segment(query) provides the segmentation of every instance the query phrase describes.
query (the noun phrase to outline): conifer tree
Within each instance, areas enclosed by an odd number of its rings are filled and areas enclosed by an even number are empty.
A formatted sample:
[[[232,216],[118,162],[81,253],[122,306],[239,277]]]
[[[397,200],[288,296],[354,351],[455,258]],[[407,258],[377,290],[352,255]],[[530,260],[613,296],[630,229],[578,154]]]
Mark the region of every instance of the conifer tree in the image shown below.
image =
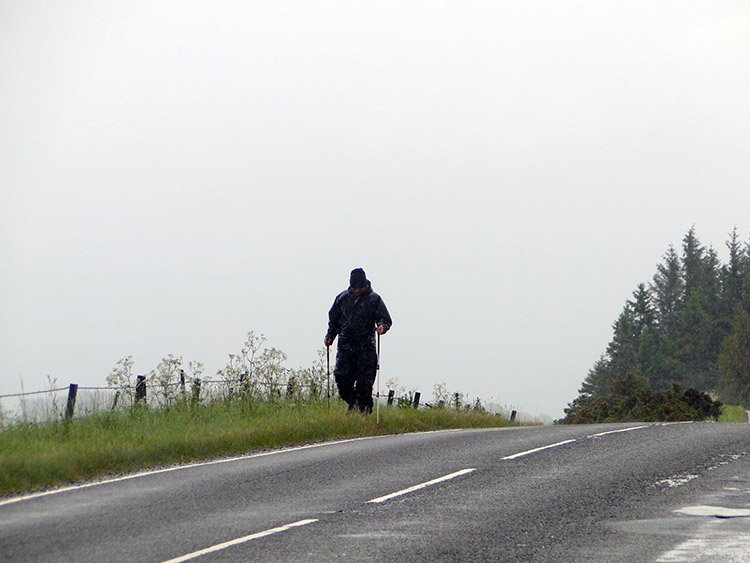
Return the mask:
[[[702,283],[703,269],[703,261],[705,249],[701,245],[696,235],[694,226],[691,228],[683,239],[682,267],[682,271],[684,282],[684,295],[688,296]]]
[[[716,366],[722,335],[717,332],[716,328],[721,309],[720,303],[719,261],[715,251],[702,246],[692,227],[683,240],[682,273],[684,281],[684,292],[679,319],[677,358],[679,365],[679,375],[676,379],[681,383],[704,390],[716,386]]]
[[[719,358],[719,365],[722,400],[732,404],[741,404],[746,408],[750,408],[750,313],[743,307],[739,307],[733,323],[733,328],[722,344],[722,349]]]
[[[736,226],[730,234],[730,238],[726,243],[729,253],[729,260],[727,264],[721,267],[721,293],[723,322],[731,322],[731,318],[736,306],[742,299],[743,278],[744,278],[747,259],[747,254],[745,249],[739,239]]]
[[[657,315],[652,303],[652,296],[646,287],[646,283],[640,283],[633,295],[634,301],[627,301],[633,314],[635,336],[639,338],[643,330],[647,328],[651,330],[655,327]]]
[[[679,373],[675,380],[681,384],[704,389],[712,387],[711,374],[714,358],[709,355],[712,325],[712,319],[701,305],[700,290],[694,290],[688,297],[681,319],[681,336],[678,349]]]
[[[590,371],[582,384],[579,392],[582,396],[601,397],[606,395],[608,391],[608,382],[610,378],[611,371],[609,361],[603,354]]]
[[[746,246],[744,256],[741,262],[742,266],[742,285],[740,301],[750,311],[750,243]]]
[[[680,261],[674,246],[670,245],[663,259],[663,263],[657,266],[657,272],[653,277],[651,288],[654,304],[657,314],[657,321],[668,350],[674,347],[673,341],[677,339],[681,302],[684,290],[684,283]]]
[[[613,336],[604,353],[587,375],[579,391],[580,395],[566,412],[589,411],[599,413],[601,419],[615,420],[619,407],[612,410],[612,404],[627,405],[651,393],[672,397],[680,387],[690,387],[685,395],[718,389],[726,402],[741,402],[750,408],[750,245],[743,246],[735,227],[726,243],[729,253],[729,262],[722,266],[715,249],[701,245],[693,226],[682,240],[681,254],[670,244],[649,285],[640,283],[613,325]]]
[[[635,316],[629,302],[626,302],[622,312],[613,326],[614,333],[612,341],[608,345],[606,353],[610,361],[610,375],[613,379],[620,373],[632,371],[637,368],[637,361],[640,336],[637,332],[638,326]]]
[[[730,252],[730,262],[722,269],[723,277],[724,314],[730,304],[733,304],[730,319],[730,327],[728,333],[722,342],[718,363],[721,396],[725,402],[742,405],[746,408],[750,408],[750,245],[743,248],[738,239],[735,228],[727,245]]]

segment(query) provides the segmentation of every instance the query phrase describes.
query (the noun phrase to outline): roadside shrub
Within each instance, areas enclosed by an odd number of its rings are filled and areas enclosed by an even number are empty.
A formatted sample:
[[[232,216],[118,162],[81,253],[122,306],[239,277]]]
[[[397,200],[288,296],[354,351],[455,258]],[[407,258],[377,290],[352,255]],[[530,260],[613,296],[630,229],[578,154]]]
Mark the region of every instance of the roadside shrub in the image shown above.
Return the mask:
[[[698,421],[710,419],[717,420],[721,412],[722,403],[713,399],[706,393],[693,388],[683,391],[680,386],[674,384],[671,390],[656,392],[645,391],[638,385],[632,394],[626,395],[612,393],[606,396],[594,396],[582,394],[564,409],[566,416],[556,423],[567,424],[643,421],[647,422]]]

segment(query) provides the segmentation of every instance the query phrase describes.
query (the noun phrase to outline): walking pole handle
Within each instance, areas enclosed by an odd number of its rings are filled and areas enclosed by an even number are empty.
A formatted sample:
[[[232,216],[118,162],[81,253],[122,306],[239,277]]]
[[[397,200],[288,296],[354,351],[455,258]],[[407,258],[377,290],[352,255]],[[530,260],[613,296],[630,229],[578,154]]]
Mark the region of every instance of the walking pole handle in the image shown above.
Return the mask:
[[[380,335],[378,332],[377,337],[377,362],[376,369],[379,370],[380,368],[379,360],[380,358]]]

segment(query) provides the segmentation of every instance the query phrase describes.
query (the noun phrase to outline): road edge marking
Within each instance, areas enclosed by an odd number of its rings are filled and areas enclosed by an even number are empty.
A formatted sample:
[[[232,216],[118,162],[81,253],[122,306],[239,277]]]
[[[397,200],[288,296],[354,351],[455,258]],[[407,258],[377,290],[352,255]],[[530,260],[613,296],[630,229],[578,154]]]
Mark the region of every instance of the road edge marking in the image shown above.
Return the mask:
[[[157,469],[141,471],[128,475],[57,488],[39,492],[0,500],[0,507],[7,505],[62,493],[84,489],[97,486],[110,484],[171,472],[207,466],[246,460],[323,447],[377,438],[382,436],[365,436],[355,438],[310,444],[279,449],[205,461],[194,462]]]
[[[0,507],[12,504],[67,492],[75,491],[92,487],[116,483],[133,479],[193,468],[246,460],[274,455],[353,442],[390,437],[396,437],[449,432],[456,432],[468,429],[456,428],[418,432],[365,436],[320,442],[278,449],[204,461],[199,461],[157,469],[151,469],[141,470],[134,473],[118,477],[96,480],[76,485],[64,486],[38,492],[16,496],[4,499],[0,498]]]

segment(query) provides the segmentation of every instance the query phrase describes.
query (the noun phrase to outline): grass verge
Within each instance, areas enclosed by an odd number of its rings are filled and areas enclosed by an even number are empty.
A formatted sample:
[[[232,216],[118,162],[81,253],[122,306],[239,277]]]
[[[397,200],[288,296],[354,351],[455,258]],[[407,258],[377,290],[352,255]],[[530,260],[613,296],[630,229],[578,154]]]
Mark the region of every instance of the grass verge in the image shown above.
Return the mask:
[[[723,405],[721,414],[718,419],[718,422],[739,423],[743,423],[747,422],[745,410],[742,406],[737,406]]]
[[[220,402],[194,408],[183,404],[163,411],[140,408],[124,411],[98,413],[67,423],[61,422],[11,427],[0,432],[0,494],[11,494],[152,467],[333,439],[455,428],[508,426],[512,424],[504,418],[479,412],[444,409],[381,409],[379,426],[374,415],[348,414],[339,402],[328,413],[326,402],[300,404],[281,401],[256,403]]]

